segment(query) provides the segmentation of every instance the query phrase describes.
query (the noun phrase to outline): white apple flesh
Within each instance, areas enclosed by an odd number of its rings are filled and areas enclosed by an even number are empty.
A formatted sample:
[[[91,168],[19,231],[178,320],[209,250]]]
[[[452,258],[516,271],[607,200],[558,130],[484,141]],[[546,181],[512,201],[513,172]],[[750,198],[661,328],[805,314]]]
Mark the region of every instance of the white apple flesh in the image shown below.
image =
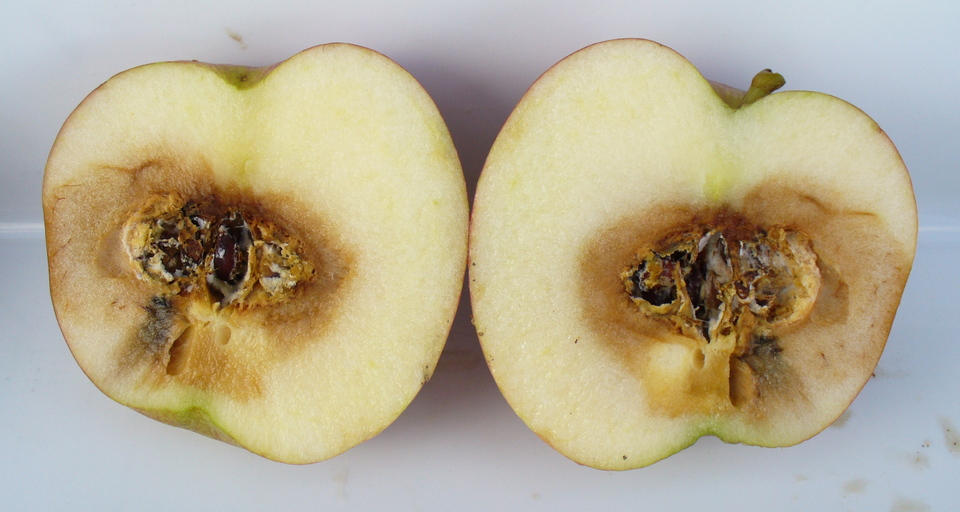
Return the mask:
[[[851,403],[870,376],[884,348],[914,257],[917,232],[916,206],[909,175],[893,144],[875,122],[856,108],[832,96],[809,92],[778,92],[762,76],[748,96],[714,87],[687,61],[669,48],[644,40],[616,40],[587,47],[553,66],[528,90],[497,137],[479,181],[472,215],[469,278],[475,323],[491,371],[508,402],[533,431],[566,456],[582,464],[609,470],[647,466],[711,434],[730,442],[782,447],[806,440],[832,423]]]
[[[463,174],[449,134],[432,100],[412,76],[380,53],[343,43],[311,48],[274,67],[261,69],[182,62],[150,64],[121,73],[91,93],[71,115],[58,136],[46,166],[43,193],[52,299],[63,334],[83,371],[106,395],[151,417],[245,447],[265,457],[295,464],[327,459],[379,433],[400,414],[433,372],[453,320],[465,269],[468,210]]]

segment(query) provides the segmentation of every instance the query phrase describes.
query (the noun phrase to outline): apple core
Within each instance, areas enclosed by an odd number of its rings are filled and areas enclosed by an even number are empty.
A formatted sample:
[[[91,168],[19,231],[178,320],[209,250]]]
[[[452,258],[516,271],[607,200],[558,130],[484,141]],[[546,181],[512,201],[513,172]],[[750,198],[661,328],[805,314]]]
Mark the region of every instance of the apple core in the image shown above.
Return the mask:
[[[703,232],[679,234],[659,243],[656,248],[638,252],[637,261],[623,272],[622,277],[626,292],[642,312],[672,319],[683,332],[709,343],[734,331],[748,330],[753,331],[762,330],[774,324],[794,321],[808,314],[819,289],[819,271],[810,241],[802,233],[781,228],[754,231],[704,228]]]
[[[298,284],[310,280],[314,273],[314,266],[300,255],[298,243],[268,220],[234,206],[224,205],[214,199],[200,201],[186,200],[177,193],[155,196],[126,223],[123,238],[127,254],[138,278],[156,286],[162,295],[182,295],[201,294],[217,308],[263,305],[287,300]]]
[[[809,315],[820,289],[820,273],[811,241],[801,232],[777,227],[769,229],[745,227],[741,224],[733,226],[700,228],[671,235],[651,248],[638,251],[634,262],[621,273],[625,291],[640,313],[671,322],[680,333],[696,342],[694,353],[696,367],[703,370],[708,354],[729,361],[729,373],[725,377],[722,372],[716,376],[728,382],[730,404],[740,406],[757,388],[748,384],[754,378],[768,378],[764,373],[772,368],[771,362],[782,352],[773,329],[802,320]]]

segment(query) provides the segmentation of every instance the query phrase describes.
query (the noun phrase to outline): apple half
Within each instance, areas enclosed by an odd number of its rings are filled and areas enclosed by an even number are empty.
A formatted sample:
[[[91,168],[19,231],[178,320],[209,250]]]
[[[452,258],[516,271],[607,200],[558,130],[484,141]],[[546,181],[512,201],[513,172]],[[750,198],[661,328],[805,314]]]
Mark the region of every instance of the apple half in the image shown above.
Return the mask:
[[[345,43],[310,48],[275,66],[261,69],[186,62],[153,63],[118,74],[90,94],[67,119],[50,153],[42,186],[52,300],[63,335],[83,371],[108,396],[153,418],[238,445],[267,458],[290,463],[309,463],[329,458],[379,433],[402,412],[434,370],[452,323],[466,266],[468,207],[464,178],[449,132],[431,98],[411,75],[379,53]]]
[[[692,444],[703,435],[715,435],[724,441],[774,447],[792,445],[812,437],[837,419],[867,382],[884,348],[914,257],[917,234],[916,204],[909,176],[895,147],[876,123],[855,107],[831,96],[810,92],[770,93],[783,82],[777,74],[761,72],[748,92],[709,83],[686,59],[668,48],[647,40],[615,40],[587,47],[550,68],[524,95],[495,141],[480,177],[472,217],[469,274],[474,320],[489,367],[504,396],[522,420],[557,451],[582,464],[607,470],[647,466]]]

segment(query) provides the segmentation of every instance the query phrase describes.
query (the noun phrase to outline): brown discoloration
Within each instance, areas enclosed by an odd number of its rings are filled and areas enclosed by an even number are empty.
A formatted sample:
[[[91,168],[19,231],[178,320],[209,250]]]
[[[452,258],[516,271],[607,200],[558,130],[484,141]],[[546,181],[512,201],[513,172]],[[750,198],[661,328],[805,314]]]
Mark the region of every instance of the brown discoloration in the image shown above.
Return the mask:
[[[829,300],[818,300],[817,304],[829,304],[831,307],[815,307],[811,313],[818,321],[830,324],[836,324],[844,322],[849,312],[849,286],[841,277],[837,270],[821,258],[818,258],[817,264],[821,274],[821,285],[820,296]],[[826,358],[824,353],[820,357]]]
[[[717,375],[718,366],[710,364],[695,374],[693,379],[683,383],[683,388],[674,390],[661,388],[669,384],[642,377],[647,374],[654,356],[652,350],[658,344],[681,344],[693,354],[700,349],[698,340],[684,334],[676,324],[666,317],[639,314],[636,306],[625,291],[621,276],[624,269],[633,263],[639,248],[648,247],[674,236],[683,226],[701,226],[719,217],[706,209],[695,209],[682,204],[659,205],[641,214],[624,217],[604,229],[586,246],[580,262],[581,281],[579,291],[584,319],[605,347],[612,352],[615,359],[622,362],[646,385],[654,391],[651,397],[654,408],[673,415],[680,414],[689,406],[695,410],[710,409],[719,395],[727,394],[727,385],[710,381],[719,378],[726,380],[728,375]],[[683,402],[671,401],[668,396],[656,397],[665,393],[683,395],[687,400]],[[691,355],[691,366],[695,361]]]
[[[945,444],[949,452],[954,455],[960,456],[960,432],[950,419],[946,417],[940,417],[940,424],[943,431]]]
[[[737,412],[750,422],[769,421],[772,415],[798,414],[810,398],[807,387],[823,381],[850,382],[851,398],[870,374],[884,345],[911,263],[911,250],[897,242],[877,215],[844,206],[844,199],[825,191],[803,192],[779,184],[763,183],[740,199],[721,206],[696,206],[680,203],[664,203],[624,216],[601,228],[582,250],[579,293],[582,314],[594,337],[647,388],[647,405],[668,416]],[[771,350],[725,351],[705,345],[662,315],[642,314],[625,291],[621,272],[635,262],[638,250],[653,248],[678,233],[697,232],[705,227],[749,231],[776,227],[805,234],[811,241],[822,280],[815,301],[804,319],[771,327],[770,337],[776,341]],[[664,346],[677,346],[690,352],[690,367],[678,366],[679,380],[672,382],[653,382]],[[873,282],[881,288],[874,294]]]
[[[898,497],[890,508],[891,512],[930,512],[930,506],[924,502],[904,497]]]
[[[320,340],[328,325],[339,315],[338,291],[348,285],[355,254],[326,220],[315,217],[314,209],[298,203],[295,197],[251,189],[216,178],[210,163],[200,157],[174,156],[160,148],[153,148],[142,158],[131,158],[129,165],[106,164],[83,172],[85,182],[68,184],[69,190],[45,188],[45,206],[51,290],[59,317],[82,318],[92,314],[113,326],[127,326],[117,331],[116,374],[123,381],[134,375],[154,385],[171,379],[202,391],[221,394],[241,400],[252,398],[262,391],[257,375],[265,374],[271,366]],[[213,314],[174,295],[176,325],[165,331],[164,339],[151,341],[164,349],[154,354],[144,348],[144,335],[151,330],[145,326],[157,320],[147,309],[158,293],[154,286],[137,278],[121,243],[123,225],[150,197],[174,191],[192,200],[231,205],[283,227],[284,232],[299,241],[302,256],[317,268],[316,277],[297,287],[293,300],[256,307],[239,307]],[[167,373],[168,349],[189,323],[196,326],[189,363],[171,375]],[[216,326],[227,325],[234,332],[229,344],[217,343]],[[69,340],[71,323],[61,323]],[[156,329],[146,337],[157,337],[161,331]]]
[[[863,479],[855,479],[845,483],[843,486],[843,490],[845,494],[859,494],[863,493],[867,486],[867,481]]]
[[[663,239],[675,232],[677,226],[699,219],[702,214],[680,205],[666,205],[652,210],[657,212],[657,217],[643,215],[623,218],[603,230],[588,244],[580,261],[581,286],[580,291],[583,314],[598,335],[610,342],[611,347],[625,360],[631,360],[637,355],[632,341],[639,337],[664,340],[678,334],[674,325],[665,319],[633,314],[636,308],[623,288],[621,273],[635,258],[638,247]]]

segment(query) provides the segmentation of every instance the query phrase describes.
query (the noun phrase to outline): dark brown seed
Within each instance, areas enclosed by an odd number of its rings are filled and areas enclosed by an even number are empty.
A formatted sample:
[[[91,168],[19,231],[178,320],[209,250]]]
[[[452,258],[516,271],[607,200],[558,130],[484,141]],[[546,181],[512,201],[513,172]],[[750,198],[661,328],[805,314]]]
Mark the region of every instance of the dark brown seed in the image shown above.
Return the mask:
[[[195,239],[187,239],[182,246],[182,253],[185,258],[193,264],[195,264],[203,259],[203,245]]]
[[[213,266],[216,277],[222,281],[230,283],[234,277],[237,261],[237,240],[231,235],[230,230],[221,230],[218,234],[214,253]]]

